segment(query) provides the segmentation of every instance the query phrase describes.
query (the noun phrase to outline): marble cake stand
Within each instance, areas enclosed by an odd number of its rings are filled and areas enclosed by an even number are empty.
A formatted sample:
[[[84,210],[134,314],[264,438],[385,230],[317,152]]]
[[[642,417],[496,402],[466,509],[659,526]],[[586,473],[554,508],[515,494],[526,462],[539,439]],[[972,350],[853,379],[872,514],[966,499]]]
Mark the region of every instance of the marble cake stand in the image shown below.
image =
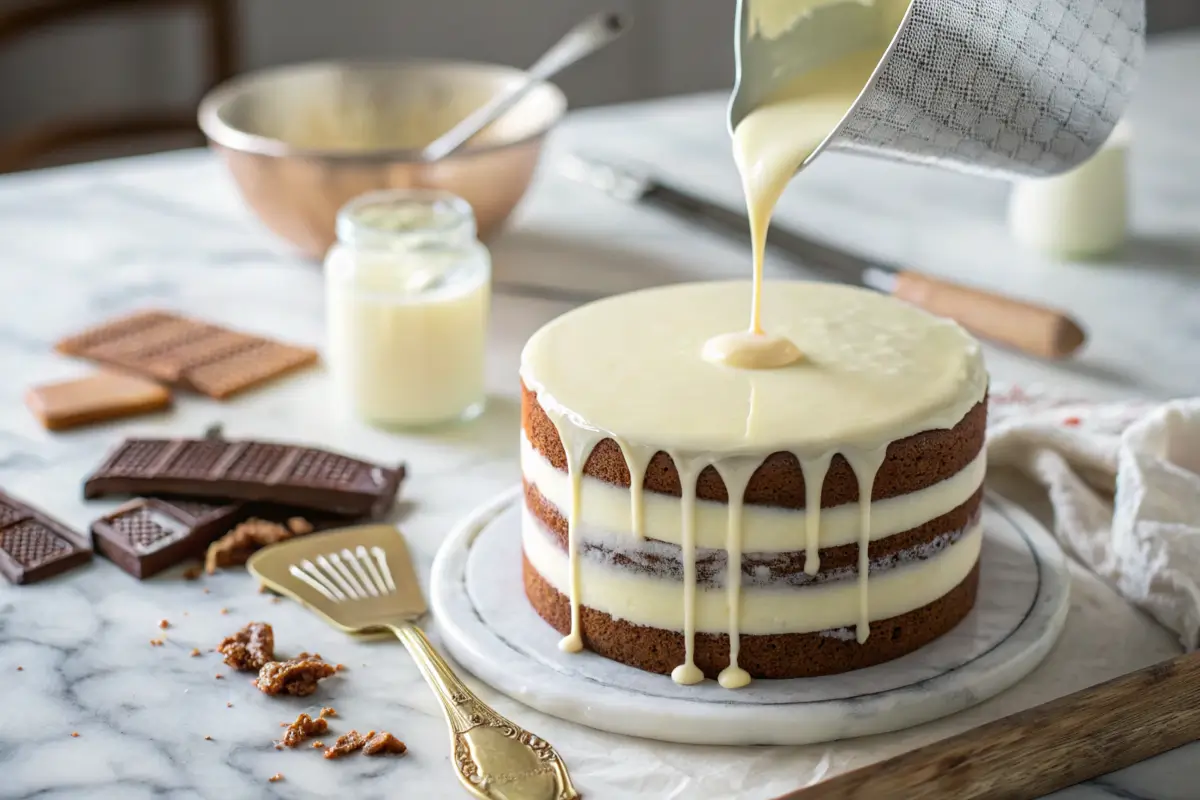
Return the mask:
[[[711,680],[689,687],[676,685],[668,677],[644,672],[588,653],[564,654],[556,648],[560,636],[536,615],[525,599],[520,567],[521,492],[519,486],[481,507],[455,529],[439,551],[432,572],[431,602],[446,648],[472,674],[514,699],[553,716],[611,732],[666,741],[700,744],[804,744],[895,731],[951,714],[988,699],[1023,678],[1046,656],[1062,628],[1068,611],[1069,577],[1064,556],[1051,535],[1023,510],[990,493],[985,499],[981,583],[976,607],[955,629],[919,651],[888,663],[840,675],[796,680],[756,681],[742,690],[724,690]]]

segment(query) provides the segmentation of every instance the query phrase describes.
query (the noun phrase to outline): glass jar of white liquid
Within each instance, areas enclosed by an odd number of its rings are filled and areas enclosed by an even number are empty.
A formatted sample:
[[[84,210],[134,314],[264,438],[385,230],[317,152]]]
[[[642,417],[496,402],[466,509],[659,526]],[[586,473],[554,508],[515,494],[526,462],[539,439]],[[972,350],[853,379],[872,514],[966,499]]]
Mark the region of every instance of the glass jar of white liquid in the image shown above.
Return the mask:
[[[472,417],[481,412],[484,404],[484,354],[490,290],[490,255],[477,239],[473,213],[468,203],[453,195],[437,191],[389,190],[358,196],[339,211],[336,228],[338,240],[326,256],[327,356],[339,405],[367,423],[387,427],[423,426]]]

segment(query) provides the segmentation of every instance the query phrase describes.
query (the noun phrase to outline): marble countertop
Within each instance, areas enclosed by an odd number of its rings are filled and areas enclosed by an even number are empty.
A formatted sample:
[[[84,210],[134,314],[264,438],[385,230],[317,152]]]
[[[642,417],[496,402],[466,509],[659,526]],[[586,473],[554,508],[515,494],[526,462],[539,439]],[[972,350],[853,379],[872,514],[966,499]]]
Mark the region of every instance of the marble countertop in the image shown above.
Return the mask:
[[[218,421],[233,435],[307,440],[412,467],[396,518],[413,545],[424,580],[440,540],[465,511],[512,485],[517,477],[517,358],[525,337],[568,305],[513,293],[523,283],[558,287],[576,293],[606,293],[699,276],[744,276],[746,250],[652,212],[627,207],[554,175],[553,160],[569,149],[649,163],[678,183],[735,206],[740,197],[723,122],[723,97],[709,94],[573,114],[552,139],[546,167],[509,231],[493,246],[497,279],[488,362],[489,407],[479,421],[425,436],[382,433],[339,422],[329,412],[326,376],[319,369],[227,404],[186,397],[168,414],[56,436],[43,431],[22,405],[26,385],[83,374],[89,367],[51,352],[56,337],[121,312],[157,305],[319,347],[323,316],[320,269],[290,253],[245,211],[219,162],[200,150],[0,178],[0,358],[10,379],[0,383],[0,485],[81,529],[112,504],[82,502],[79,481],[125,433],[195,434]],[[271,603],[240,571],[185,583],[177,571],[140,584],[99,558],[86,568],[31,588],[0,585],[0,774],[0,796],[45,798],[458,797],[439,709],[398,642],[353,642],[288,603]],[[1082,357],[1067,365],[1047,364],[989,348],[989,366],[998,380],[1043,383],[1065,391],[1103,396],[1200,394],[1200,149],[1200,104],[1184,102],[1200,69],[1200,38],[1176,38],[1153,46],[1133,113],[1133,237],[1126,253],[1100,265],[1057,263],[1021,250],[1008,239],[1003,222],[1005,186],[985,180],[829,154],[789,190],[779,213],[790,225],[879,257],[1069,307],[1088,323],[1093,339]],[[481,688],[500,710],[556,743],[588,797],[768,797],[802,784],[789,765],[798,748],[699,748],[627,739],[552,720]],[[1170,656],[1172,639],[1078,571],[1068,639],[1038,671],[1040,690],[1014,689],[953,723],[957,730],[1083,686],[1075,673],[1109,676]],[[316,650],[350,667],[308,702],[266,698],[208,654],[190,659],[250,618],[274,623],[281,651]],[[350,759],[333,767],[312,753],[274,751],[277,723],[324,701],[337,706],[344,727],[389,728],[411,745],[404,759]],[[1057,800],[1193,797],[1200,746],[1192,746],[1055,795]],[[1112,631],[1080,630],[1081,614],[1108,603]],[[802,274],[796,267],[772,260],[772,275]],[[839,744],[820,749],[836,762]]]

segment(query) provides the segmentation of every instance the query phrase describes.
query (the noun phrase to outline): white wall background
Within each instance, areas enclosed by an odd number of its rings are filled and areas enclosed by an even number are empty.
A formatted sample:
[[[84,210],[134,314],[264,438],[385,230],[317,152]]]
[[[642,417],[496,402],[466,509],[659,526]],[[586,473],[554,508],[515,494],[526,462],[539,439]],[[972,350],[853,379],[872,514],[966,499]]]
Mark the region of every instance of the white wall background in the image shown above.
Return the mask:
[[[734,0],[357,0],[242,0],[239,9],[240,65],[244,69],[319,58],[398,56],[439,56],[526,65],[586,13],[609,8],[629,12],[635,19],[634,28],[610,49],[573,68],[559,80],[575,107],[727,86],[732,83],[732,25]],[[111,12],[38,34],[0,48],[0,134],[25,124],[72,114],[191,103],[197,98],[203,74],[199,16],[191,11],[169,10]],[[0,0],[3,5],[39,0]]]
[[[636,27],[612,48],[573,69],[559,80],[575,107],[730,86],[732,79],[732,37],[735,0],[250,0],[240,0],[239,51],[243,69],[318,58],[388,56],[441,56],[527,65],[574,22],[591,11],[613,8],[633,14]],[[142,10],[111,12],[0,47],[0,136],[23,125],[64,115],[178,104],[189,108],[198,97],[202,72],[197,16],[184,10]],[[1161,29],[1200,22],[1200,0],[1149,0],[1152,26]],[[1,9],[43,0],[0,0]]]

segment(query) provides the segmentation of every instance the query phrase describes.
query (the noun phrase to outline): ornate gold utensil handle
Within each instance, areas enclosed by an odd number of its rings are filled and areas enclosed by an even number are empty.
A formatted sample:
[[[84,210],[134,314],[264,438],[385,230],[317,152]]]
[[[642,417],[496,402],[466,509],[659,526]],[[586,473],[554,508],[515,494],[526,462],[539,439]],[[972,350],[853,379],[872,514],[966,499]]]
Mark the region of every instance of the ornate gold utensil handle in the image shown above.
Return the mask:
[[[389,626],[409,651],[427,682],[441,702],[451,733],[454,765],[459,779],[470,793],[481,800],[571,800],[578,797],[562,759],[551,745],[500,715],[470,691],[433,647],[422,631],[414,623],[402,622]]]

